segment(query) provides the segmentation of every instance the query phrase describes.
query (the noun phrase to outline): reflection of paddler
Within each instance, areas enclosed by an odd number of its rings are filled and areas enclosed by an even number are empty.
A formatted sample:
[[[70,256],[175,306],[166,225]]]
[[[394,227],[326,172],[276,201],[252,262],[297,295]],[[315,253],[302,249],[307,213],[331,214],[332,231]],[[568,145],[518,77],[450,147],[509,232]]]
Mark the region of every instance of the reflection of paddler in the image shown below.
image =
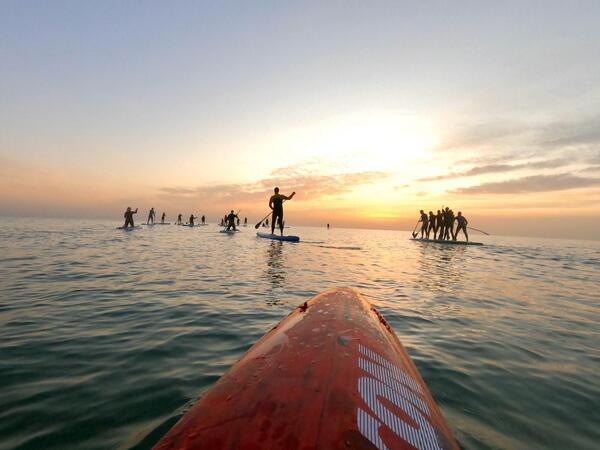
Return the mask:
[[[279,188],[275,186],[274,191],[274,195],[271,196],[269,202],[269,206],[272,211],[271,230],[271,234],[274,234],[275,224],[276,226],[276,220],[282,236],[283,234],[284,225],[283,216],[283,200],[290,200],[294,197],[295,193],[294,191],[290,196],[286,196],[282,194],[279,194]]]
[[[127,228],[129,226],[134,227],[133,213],[135,215],[138,211],[137,207],[133,212],[131,207],[127,207],[127,209],[125,213],[124,212],[125,223],[123,227],[123,228]]]

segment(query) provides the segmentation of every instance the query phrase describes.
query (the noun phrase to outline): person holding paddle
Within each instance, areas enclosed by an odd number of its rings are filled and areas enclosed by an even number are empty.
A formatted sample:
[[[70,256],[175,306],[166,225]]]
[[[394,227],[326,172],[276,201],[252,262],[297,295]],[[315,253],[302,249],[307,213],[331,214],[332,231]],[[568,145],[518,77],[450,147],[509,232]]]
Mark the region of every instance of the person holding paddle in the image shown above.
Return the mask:
[[[227,226],[226,230],[228,231],[233,228],[233,231],[237,231],[236,228],[236,218],[238,222],[239,225],[239,219],[237,213],[236,215],[232,209],[230,213],[226,216],[227,222]]]
[[[467,243],[469,239],[467,231],[468,220],[462,215],[461,211],[459,211],[455,219],[454,219],[458,224],[455,232],[452,239],[456,240],[458,235],[458,233],[461,229],[464,233],[466,238]]]
[[[283,235],[284,226],[283,215],[283,201],[290,200],[296,195],[294,191],[290,196],[286,196],[282,194],[279,194],[279,188],[275,186],[274,191],[274,195],[271,196],[269,202],[269,207],[272,211],[271,230],[271,234],[274,234],[275,226],[277,220],[282,237]]]
[[[423,223],[422,224],[420,232],[421,234],[421,239],[425,238],[427,234],[428,224],[428,217],[426,213],[425,214],[423,210],[420,210],[420,217],[419,222]]]

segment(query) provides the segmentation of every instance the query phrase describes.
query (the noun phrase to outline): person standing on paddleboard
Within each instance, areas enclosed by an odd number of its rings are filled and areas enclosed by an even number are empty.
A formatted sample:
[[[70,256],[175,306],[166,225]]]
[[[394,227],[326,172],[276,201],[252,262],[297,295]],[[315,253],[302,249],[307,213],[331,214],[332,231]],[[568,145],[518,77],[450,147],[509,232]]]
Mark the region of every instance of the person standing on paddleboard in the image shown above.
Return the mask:
[[[147,220],[147,224],[151,224],[150,223],[154,224],[155,212],[153,206],[149,212]]]
[[[192,214],[191,213],[189,220],[189,224],[192,228],[194,226],[194,222],[195,216]]]
[[[161,218],[161,223],[164,224],[166,216],[165,212],[163,212]]]
[[[426,236],[427,232],[428,224],[428,218],[427,214],[425,214],[423,210],[420,210],[420,218],[419,222],[423,223],[422,224],[420,232],[421,234],[421,239],[422,239]]]
[[[247,226],[247,223],[248,221],[246,216],[244,219],[244,226]]]
[[[434,236],[434,240],[439,238],[441,234],[441,230],[443,226],[442,224],[443,220],[442,212],[439,210],[437,210],[436,220],[435,221]]]
[[[467,231],[467,227],[468,223],[467,219],[463,216],[461,212],[459,211],[455,219],[455,220],[458,224],[456,230],[454,234],[454,240],[456,240],[459,232],[462,229],[465,235],[467,243],[469,239]]]
[[[434,232],[434,238],[435,240],[435,235],[436,217],[431,210],[430,212],[429,210],[428,222],[427,235],[427,239],[431,238],[430,237],[430,234],[433,229]]]
[[[182,215],[181,213],[179,214],[178,215],[176,224],[178,225],[182,225]]]
[[[125,214],[124,212],[124,216],[125,222],[123,228],[127,228],[129,226],[134,227],[133,213],[135,215],[138,211],[137,207],[135,211],[134,210],[133,212],[131,207],[127,207]]]
[[[201,222],[204,226],[205,222],[205,215],[202,215],[201,220]]]
[[[279,194],[279,188],[275,186],[274,191],[274,195],[271,196],[269,202],[269,207],[272,211],[271,230],[271,234],[274,234],[275,226],[277,221],[282,237],[283,235],[284,226],[283,215],[283,200],[291,200],[295,195],[294,191],[290,196],[286,196],[282,194]]]
[[[228,231],[233,228],[233,231],[237,231],[236,228],[236,218],[238,221],[238,225],[239,223],[239,219],[237,215],[237,213],[236,215],[232,209],[230,213],[226,216],[227,222],[227,226],[226,230]]]

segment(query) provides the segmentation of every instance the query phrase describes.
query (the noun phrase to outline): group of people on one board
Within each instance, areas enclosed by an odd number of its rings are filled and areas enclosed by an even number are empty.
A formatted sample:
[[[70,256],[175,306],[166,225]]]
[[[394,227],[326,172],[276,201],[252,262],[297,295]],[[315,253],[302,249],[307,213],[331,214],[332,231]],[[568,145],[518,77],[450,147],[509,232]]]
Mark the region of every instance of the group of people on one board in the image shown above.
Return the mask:
[[[291,199],[295,196],[295,192],[288,196],[279,193],[279,187],[274,187],[274,193],[269,200],[269,207],[271,210],[271,234],[275,234],[275,226],[277,224],[282,236],[284,227],[283,210],[283,202]],[[232,209],[229,214],[225,215],[221,221],[221,226],[226,227],[227,231],[232,229],[235,231],[240,224],[239,211],[236,214]],[[124,214],[125,222],[123,228],[134,227],[134,222],[133,215],[137,213],[138,209],[133,210],[128,206]],[[176,225],[182,225],[195,226],[195,221],[198,217],[191,214],[187,223],[183,224],[182,214],[178,214]],[[147,224],[155,224],[155,211],[152,206],[148,215]],[[166,214],[163,212],[161,218],[161,223],[165,223]],[[206,220],[205,216],[201,215],[201,224],[204,225]],[[244,217],[244,226],[247,226],[248,218]],[[265,222],[268,227],[268,218]]]
[[[420,235],[421,239],[430,239],[431,232],[433,232],[433,240],[457,240],[458,234],[462,229],[468,243],[469,239],[467,229],[468,222],[460,210],[455,217],[453,210],[447,207],[439,209],[435,215],[431,210],[427,215],[423,210],[420,210],[420,218],[418,223],[421,223]],[[413,233],[414,238],[419,233]],[[454,226],[455,221],[457,225],[455,229]]]

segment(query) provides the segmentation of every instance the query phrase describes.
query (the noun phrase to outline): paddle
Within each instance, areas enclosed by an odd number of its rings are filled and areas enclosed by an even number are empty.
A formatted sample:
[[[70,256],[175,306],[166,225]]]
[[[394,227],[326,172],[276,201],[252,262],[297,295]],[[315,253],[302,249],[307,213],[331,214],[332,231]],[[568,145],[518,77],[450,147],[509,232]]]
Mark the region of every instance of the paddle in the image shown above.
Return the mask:
[[[412,237],[415,238],[418,233],[415,232],[416,229],[421,221],[420,218],[419,220],[415,226],[412,233]]]
[[[266,215],[262,220],[255,225],[255,229],[258,229],[261,225],[272,213],[272,210],[270,213]],[[282,203],[286,201],[287,200],[283,200]]]
[[[468,228],[482,233],[489,236],[490,234],[482,230],[481,230],[468,226]]]

